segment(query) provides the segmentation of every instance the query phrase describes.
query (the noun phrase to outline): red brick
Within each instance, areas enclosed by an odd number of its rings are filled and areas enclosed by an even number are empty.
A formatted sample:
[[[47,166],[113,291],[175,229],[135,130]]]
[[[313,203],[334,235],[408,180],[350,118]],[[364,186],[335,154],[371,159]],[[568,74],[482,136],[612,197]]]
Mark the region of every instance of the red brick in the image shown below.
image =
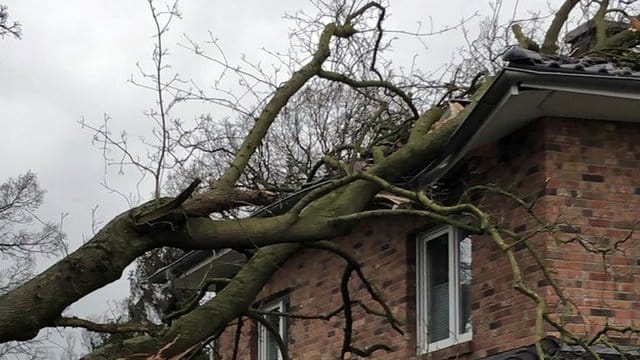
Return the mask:
[[[471,174],[458,174],[447,182],[452,200],[465,184],[493,183],[510,189],[527,199],[542,194],[535,208],[537,214],[548,221],[565,220],[559,235],[565,241],[578,235],[601,246],[610,245],[625,237],[636,224],[640,212],[640,128],[637,124],[587,120],[545,119],[530,125],[495,144],[486,145],[470,154],[479,167]],[[558,305],[552,317],[566,321],[566,327],[580,335],[591,335],[606,323],[638,326],[640,322],[640,279],[639,246],[640,234],[619,245],[626,253],[612,252],[604,258],[599,254],[591,253],[577,243],[557,243],[548,236],[538,236],[533,243],[554,278],[573,299],[583,317],[566,312],[557,294],[553,292],[528,251],[520,250],[516,254],[524,273],[526,283],[540,293],[549,304]],[[427,359],[416,356],[415,313],[415,248],[410,233],[425,224],[420,220],[395,218],[362,223],[350,236],[333,240],[343,248],[354,252],[363,264],[363,270],[392,306],[394,313],[404,325],[406,335],[400,336],[383,320],[355,311],[354,341],[362,347],[378,341],[394,346],[395,351],[389,354],[377,351],[375,359]],[[473,359],[532,344],[534,340],[535,307],[531,300],[513,289],[509,261],[488,237],[475,237],[473,243],[472,317],[474,322],[472,343],[437,352],[437,358]],[[340,296],[335,291],[345,264],[341,260],[316,251],[309,251],[285,264],[263,291],[261,298],[291,288],[290,301],[303,314],[328,313],[340,304]],[[343,334],[341,318],[336,318],[328,322],[293,320],[290,326],[290,350],[294,359],[316,360],[338,357]],[[480,197],[482,208],[492,213],[494,218],[520,231],[534,230],[539,225],[511,203],[495,195]],[[230,327],[221,337],[219,349],[228,354],[235,329]],[[371,301],[354,277],[351,284],[354,298]],[[256,328],[247,321],[242,344],[252,343]],[[255,346],[244,346],[240,359],[255,359]],[[547,325],[548,334],[557,334]]]

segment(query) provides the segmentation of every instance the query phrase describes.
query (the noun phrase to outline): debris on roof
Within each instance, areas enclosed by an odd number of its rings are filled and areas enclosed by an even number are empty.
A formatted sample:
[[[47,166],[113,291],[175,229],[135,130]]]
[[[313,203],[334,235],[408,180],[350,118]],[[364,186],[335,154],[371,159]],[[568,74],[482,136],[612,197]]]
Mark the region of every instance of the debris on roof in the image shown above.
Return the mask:
[[[448,106],[447,108],[440,117],[431,127],[428,132],[433,133],[445,124],[451,119],[455,117],[459,112],[463,110],[465,106],[471,102],[470,100],[466,99],[452,99],[448,101]]]
[[[609,61],[605,57],[588,56],[580,58],[572,58],[556,56],[546,56],[530,50],[515,47],[510,49],[503,55],[502,60],[508,63],[507,67],[553,72],[580,73],[591,75],[616,76],[625,77],[635,77],[640,78],[640,71],[635,71],[630,68],[618,65]]]
[[[448,108],[444,112],[438,122],[445,122],[454,117],[461,111],[463,110],[465,105],[470,101],[466,100],[453,99],[448,101]]]

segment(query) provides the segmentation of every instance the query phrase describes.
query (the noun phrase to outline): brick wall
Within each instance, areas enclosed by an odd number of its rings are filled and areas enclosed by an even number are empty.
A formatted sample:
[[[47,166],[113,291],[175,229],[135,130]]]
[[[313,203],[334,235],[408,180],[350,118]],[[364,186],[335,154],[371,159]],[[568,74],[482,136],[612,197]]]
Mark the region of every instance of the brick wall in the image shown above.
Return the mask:
[[[587,251],[578,241],[566,244],[549,241],[547,255],[549,266],[553,269],[561,285],[578,306],[579,313],[558,305],[559,319],[568,324],[568,328],[584,336],[592,336],[606,323],[622,326],[640,326],[640,249],[639,244],[640,234],[631,232],[640,218],[640,128],[638,124],[551,119],[545,122],[547,129],[545,138],[547,143],[545,176],[549,178],[548,188],[551,195],[547,200],[547,215],[551,220],[559,217],[572,225],[563,227],[562,240],[581,240],[595,252]],[[638,337],[622,336],[617,333],[615,341],[620,344],[640,344]],[[549,295],[549,302],[557,303],[557,296]]]
[[[398,350],[393,353],[376,352],[376,359],[405,359],[415,355],[415,271],[414,244],[407,246],[413,230],[424,224],[424,220],[413,218],[362,222],[350,236],[338,239],[334,242],[361,260],[363,272],[383,296],[396,318],[404,324],[405,336],[393,331],[388,321],[382,318],[364,314],[359,308],[354,307],[354,320],[353,343],[362,349],[377,343],[387,344]],[[290,312],[307,315],[325,315],[336,309],[342,302],[339,286],[346,263],[330,253],[317,250],[305,250],[301,255],[294,258],[282,267],[263,291],[261,298],[269,300],[282,294],[289,298]],[[289,348],[294,359],[314,360],[339,358],[343,335],[343,319],[339,315],[329,321],[288,319]],[[244,326],[239,359],[255,359],[257,351],[256,339],[257,327],[248,321]],[[352,276],[350,282],[351,297],[355,300],[361,300],[373,309],[382,310],[372,300],[356,276]],[[225,360],[230,358],[235,327],[231,326],[219,339],[217,344]]]
[[[640,127],[636,125],[580,120],[549,119],[536,122],[497,142],[474,151],[445,182],[451,197],[469,185],[492,183],[508,189],[530,200],[538,198],[534,212],[552,221],[559,219],[568,224],[558,224],[563,241],[579,233],[598,245],[611,244],[627,235],[640,215]],[[428,227],[423,220],[411,218],[361,222],[349,236],[334,240],[344,249],[354,254],[362,262],[364,272],[387,301],[396,317],[404,324],[405,336],[394,332],[386,320],[354,310],[354,344],[360,348],[382,342],[393,347],[394,353],[376,352],[374,359],[415,359],[416,343],[415,318],[415,237],[420,230]],[[570,329],[589,334],[596,330],[591,324],[603,324],[606,320],[619,325],[640,325],[640,288],[638,236],[634,234],[627,242],[618,245],[626,251],[607,254],[608,269],[603,266],[602,255],[589,253],[576,244],[557,244],[547,236],[534,237],[533,246],[579,307],[582,318],[560,306],[554,308]],[[535,311],[532,301],[513,289],[510,267],[504,255],[488,238],[475,237],[473,241],[472,298],[473,342],[432,353],[429,357],[436,359],[451,357],[475,359],[531,344],[534,340]],[[288,296],[291,312],[310,315],[327,314],[341,304],[339,285],[345,263],[333,255],[316,250],[308,250],[283,266],[259,297],[267,301],[281,295]],[[338,359],[342,342],[342,317],[337,317],[329,321],[291,319],[288,324],[289,348],[294,359]],[[491,211],[494,219],[519,232],[531,231],[538,225],[526,212],[501,198],[489,195],[472,197],[484,208]],[[534,258],[524,246],[516,246],[516,255],[530,287],[536,289],[555,306],[557,301]],[[239,359],[256,359],[257,348],[255,323],[245,322]],[[218,340],[218,348],[226,360],[230,358],[235,327],[231,326]],[[376,308],[357,279],[352,277],[350,284],[353,296]]]
[[[480,358],[530,344],[534,341],[535,321],[535,305],[531,300],[513,289],[512,284],[513,277],[510,264],[503,251],[499,249],[489,237],[476,237],[473,241],[472,289],[473,345],[469,358]],[[545,128],[543,122],[536,122],[497,142],[476,150],[467,159],[460,170],[450,176],[457,181],[455,194],[470,186],[491,184],[511,192],[529,201],[545,196],[545,145],[544,140]],[[521,232],[535,228],[535,221],[525,210],[501,196],[485,193],[477,196],[472,200],[484,210],[492,214],[492,218],[506,228]],[[524,246],[515,246],[515,255],[524,274],[527,284],[534,289],[544,286],[542,274],[533,257]],[[544,239],[539,238],[532,242],[536,250],[544,257]],[[536,201],[535,214],[542,216],[546,208],[542,198]]]

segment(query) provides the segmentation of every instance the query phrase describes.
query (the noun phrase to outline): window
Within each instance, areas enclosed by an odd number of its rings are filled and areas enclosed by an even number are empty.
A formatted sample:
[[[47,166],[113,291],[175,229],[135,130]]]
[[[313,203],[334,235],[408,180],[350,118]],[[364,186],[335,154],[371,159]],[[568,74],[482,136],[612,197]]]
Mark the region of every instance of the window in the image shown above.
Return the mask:
[[[282,360],[283,356],[280,352],[278,344],[275,337],[269,332],[265,326],[259,324],[258,335],[258,360]],[[273,315],[266,315],[265,319],[277,329],[280,336],[286,344],[287,340],[286,327],[286,322],[284,317]],[[262,308],[263,311],[270,311],[284,313],[286,308],[284,300],[279,300]]]
[[[471,340],[471,295],[470,291],[471,279],[471,238],[462,231],[451,227],[444,227],[424,234],[417,239],[417,304],[418,354],[429,352],[453,345],[460,342]]]

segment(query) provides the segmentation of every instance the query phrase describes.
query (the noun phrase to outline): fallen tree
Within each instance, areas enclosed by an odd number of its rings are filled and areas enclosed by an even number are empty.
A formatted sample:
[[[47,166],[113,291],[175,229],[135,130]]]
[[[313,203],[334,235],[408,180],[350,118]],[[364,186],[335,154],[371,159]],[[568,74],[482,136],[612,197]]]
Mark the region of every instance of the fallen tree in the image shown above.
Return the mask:
[[[79,327],[107,333],[130,332],[141,334],[120,343],[102,347],[87,355],[87,359],[141,358],[164,359],[189,357],[222,332],[229,323],[247,314],[258,293],[280,265],[296,254],[301,247],[348,233],[354,219],[379,215],[366,212],[367,206],[382,189],[409,198],[424,209],[413,213],[438,222],[455,225],[477,234],[487,234],[504,250],[512,265],[516,287],[540,306],[539,322],[546,321],[561,329],[560,325],[545,317],[545,303],[519,279],[520,267],[504,237],[519,238],[492,221],[489,215],[469,202],[446,207],[434,201],[424,189],[410,190],[394,185],[415,176],[431,162],[439,160],[451,135],[474,108],[477,100],[491,83],[491,78],[472,77],[464,84],[444,86],[438,90],[445,95],[428,106],[417,106],[415,96],[377,71],[376,55],[380,49],[386,7],[374,1],[349,11],[342,7],[335,15],[335,21],[323,25],[317,36],[317,42],[307,60],[265,100],[246,135],[229,156],[229,162],[215,179],[203,179],[208,184],[203,188],[200,179],[194,180],[174,197],[160,197],[164,156],[168,153],[169,134],[163,129],[160,156],[155,159],[157,168],[148,168],[156,180],[155,198],[114,218],[84,245],[32,279],[0,296],[0,342],[30,340],[45,327]],[[372,124],[349,143],[342,144],[350,155],[343,156],[340,150],[328,152],[319,163],[339,175],[308,193],[284,214],[268,217],[226,219],[210,215],[235,210],[247,204],[260,205],[273,201],[273,190],[262,186],[239,186],[256,167],[252,163],[272,128],[292,100],[314,81],[339,84],[362,94],[383,110],[370,112],[364,119]],[[162,246],[190,250],[234,248],[256,250],[248,262],[216,297],[164,325],[123,323],[97,324],[81,319],[61,316],[66,308],[88,294],[120,278],[125,268],[146,253]],[[359,77],[327,67],[349,42],[371,48],[359,49],[370,54],[365,76]],[[559,30],[578,1],[565,1],[545,35],[541,52],[554,53],[557,48]],[[638,35],[635,31],[627,30],[610,37],[600,35],[592,51],[610,51],[611,44],[625,43],[611,56],[627,56],[628,45],[637,43]],[[439,122],[447,108],[444,100],[456,94],[470,95],[471,103],[444,122]],[[521,45],[531,48],[534,42],[515,27],[514,32]],[[157,59],[158,73],[156,79],[162,105],[161,59]],[[474,220],[468,224],[459,223],[457,214],[466,214]],[[597,26],[602,26],[603,11],[596,11],[594,18]],[[165,31],[157,22],[159,36]],[[183,99],[195,94],[182,92]],[[165,111],[161,108],[162,124]],[[503,196],[516,197],[506,192]]]

